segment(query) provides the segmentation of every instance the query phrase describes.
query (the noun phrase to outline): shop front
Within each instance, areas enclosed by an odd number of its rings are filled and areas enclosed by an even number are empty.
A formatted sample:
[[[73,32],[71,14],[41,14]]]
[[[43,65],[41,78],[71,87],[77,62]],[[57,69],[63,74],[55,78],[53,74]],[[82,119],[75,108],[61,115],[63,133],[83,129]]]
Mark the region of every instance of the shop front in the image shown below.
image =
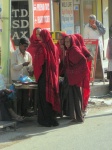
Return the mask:
[[[15,48],[18,47],[19,40],[20,38],[25,36],[29,38],[31,36],[32,32],[35,27],[45,28],[49,30],[51,30],[52,26],[51,21],[51,1],[49,0],[4,0],[0,0],[0,73],[2,73],[5,77],[7,83],[11,82],[10,81],[10,53],[12,50],[13,52]]]
[[[29,38],[32,33],[32,30],[36,27],[45,28],[53,32],[54,31],[64,31],[69,34],[76,33],[80,33],[83,35],[84,26],[88,23],[88,17],[90,14],[94,14],[98,17],[96,18],[101,21],[107,29],[107,31],[105,35],[104,36],[104,46],[106,50],[106,48],[108,37],[108,26],[109,28],[108,21],[108,0],[4,0],[0,0],[0,69],[1,67],[0,72],[4,74],[7,79],[8,79],[9,75],[9,66],[10,46],[10,41],[13,41],[15,46],[18,46],[18,42],[21,37],[25,36]]]
[[[109,25],[108,14],[108,0],[59,0],[53,0],[54,4],[54,22],[56,26],[54,26],[54,28],[56,31],[60,31],[60,30],[64,31],[69,34],[79,33],[83,35],[84,33],[84,27],[88,22],[88,18],[90,14],[92,14],[96,15],[97,19],[103,23],[103,24],[106,28],[106,33],[103,38],[104,40],[104,57],[105,57],[107,42],[109,35],[108,29]],[[59,15],[57,12],[58,8],[59,10]],[[57,25],[58,24],[60,25]]]

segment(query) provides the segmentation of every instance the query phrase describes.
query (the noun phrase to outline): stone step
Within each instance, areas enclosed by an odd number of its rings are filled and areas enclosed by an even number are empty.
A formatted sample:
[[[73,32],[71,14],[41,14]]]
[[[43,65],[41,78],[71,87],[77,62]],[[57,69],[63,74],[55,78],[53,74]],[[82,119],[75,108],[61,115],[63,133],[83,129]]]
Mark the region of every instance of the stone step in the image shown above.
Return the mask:
[[[94,82],[94,84],[90,86],[91,91],[90,96],[101,96],[105,95],[109,93],[109,83],[107,82],[103,83],[105,82]]]

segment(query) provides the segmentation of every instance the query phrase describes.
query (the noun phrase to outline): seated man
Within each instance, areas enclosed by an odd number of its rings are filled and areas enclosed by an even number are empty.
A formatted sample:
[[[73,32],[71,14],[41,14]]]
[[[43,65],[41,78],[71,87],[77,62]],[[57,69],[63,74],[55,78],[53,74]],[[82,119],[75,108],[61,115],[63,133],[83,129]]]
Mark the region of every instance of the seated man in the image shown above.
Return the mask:
[[[13,110],[11,104],[11,100],[8,99],[8,95],[12,93],[13,91],[10,90],[6,88],[3,76],[0,74],[0,115],[1,113],[0,117],[1,115],[0,120],[3,121],[9,121],[13,119],[17,121],[22,121],[25,119],[23,117],[16,114]]]
[[[19,80],[20,76],[25,76],[23,75],[30,76],[28,75],[32,74],[33,70],[32,63],[32,57],[29,52],[26,51],[28,47],[29,43],[29,40],[26,38],[21,38],[19,42],[19,46],[13,53],[12,51],[11,58],[11,77],[12,81],[16,81]],[[17,91],[17,110],[19,115],[26,116],[32,116],[28,113],[29,101],[29,95],[30,93],[28,89],[20,89],[18,90]]]

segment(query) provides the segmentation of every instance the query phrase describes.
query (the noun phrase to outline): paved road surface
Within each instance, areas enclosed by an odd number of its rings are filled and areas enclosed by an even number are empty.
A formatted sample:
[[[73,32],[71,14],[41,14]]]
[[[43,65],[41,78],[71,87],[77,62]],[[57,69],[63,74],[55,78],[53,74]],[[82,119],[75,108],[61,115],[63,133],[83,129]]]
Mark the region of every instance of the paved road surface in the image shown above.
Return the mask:
[[[106,106],[104,107],[90,108],[87,117],[85,118],[85,122],[81,124],[74,124],[69,122],[71,121],[64,117],[63,119],[59,119],[60,125],[59,127],[45,128],[47,127],[41,127],[37,124],[35,119],[27,121],[23,124],[22,125],[20,124],[18,125],[19,127],[16,132],[12,131],[4,132],[0,133],[0,149],[7,150],[112,150],[112,106]],[[22,126],[27,126],[25,127]]]

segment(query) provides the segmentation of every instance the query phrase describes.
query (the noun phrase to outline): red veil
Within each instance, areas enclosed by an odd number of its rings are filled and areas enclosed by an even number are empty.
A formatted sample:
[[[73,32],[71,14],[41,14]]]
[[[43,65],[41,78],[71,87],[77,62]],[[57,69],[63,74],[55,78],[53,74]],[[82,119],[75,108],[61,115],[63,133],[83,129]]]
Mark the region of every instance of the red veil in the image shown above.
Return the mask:
[[[39,46],[40,48],[40,41],[37,37],[36,34],[36,30],[39,29],[38,27],[34,29],[33,32],[32,36],[30,38],[30,44],[27,50],[31,55],[32,57],[33,62],[34,61],[35,53],[35,52],[38,48]]]
[[[59,63],[59,55],[57,47],[55,46],[53,42],[49,31],[45,29],[43,29],[40,33],[40,37],[42,38],[44,49],[45,47],[46,63],[46,101],[52,104],[53,110],[60,112],[60,108],[59,93],[59,69],[58,71]]]

